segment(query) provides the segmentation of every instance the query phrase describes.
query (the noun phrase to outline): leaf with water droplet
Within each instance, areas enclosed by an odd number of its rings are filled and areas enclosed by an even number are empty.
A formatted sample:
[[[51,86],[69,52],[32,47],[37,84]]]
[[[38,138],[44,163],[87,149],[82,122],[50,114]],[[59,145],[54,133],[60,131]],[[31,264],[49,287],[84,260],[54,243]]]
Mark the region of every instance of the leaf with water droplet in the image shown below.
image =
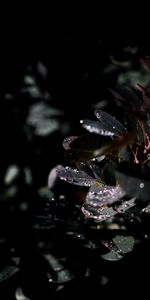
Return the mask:
[[[106,123],[105,127],[102,123],[101,125],[100,122],[96,121],[88,120],[84,119],[86,120],[82,120],[81,125],[82,123],[82,127],[89,131],[89,132],[97,134],[104,136],[112,136],[112,138],[115,134],[115,132],[113,130],[113,126],[110,131],[109,129],[108,131],[107,127],[108,127]]]
[[[105,254],[101,255],[102,258],[109,261],[117,261],[123,258],[123,256],[116,252],[117,251],[112,250],[111,251]]]
[[[78,164],[78,169],[82,170],[83,171],[89,175],[93,177],[95,177],[96,180],[101,181],[103,180],[101,180],[102,176],[102,171],[100,165],[101,167],[101,163],[96,160],[98,159],[95,159],[91,160],[85,163],[82,163]]]
[[[95,110],[95,115],[98,119],[102,127],[104,127],[104,129],[114,133],[115,136],[117,136],[121,135],[125,133],[125,128],[115,117],[104,111],[100,110]]]
[[[116,215],[116,213],[113,209],[112,207],[102,207],[98,208],[90,205],[86,203],[81,207],[82,212],[85,216],[86,218],[95,220],[97,222],[101,222],[106,220],[115,215]]]
[[[70,150],[71,149],[71,145],[73,141],[74,141],[79,137],[75,136],[70,136],[66,138],[65,138],[63,142],[63,148],[66,150]]]
[[[130,214],[130,209],[134,207],[136,205],[135,202],[135,198],[133,198],[127,201],[124,201],[124,200],[120,203],[118,204],[117,202],[114,209],[119,213],[123,213],[122,214],[126,212],[127,213],[129,212]]]
[[[76,169],[73,169],[69,167],[63,167],[58,169],[58,174],[59,178],[69,183],[76,185],[82,186],[89,187],[95,183],[95,179],[90,176],[83,171],[80,171]]]
[[[120,253],[121,252],[123,254],[129,253],[129,252],[133,250],[134,244],[134,238],[131,236],[125,236],[117,235],[114,239],[113,237],[113,241],[114,243],[117,247]]]
[[[105,185],[98,187],[95,185],[91,187],[87,195],[86,199],[86,203],[94,207],[100,207],[112,204],[122,198],[125,194],[125,193],[120,186],[115,186],[117,187]]]

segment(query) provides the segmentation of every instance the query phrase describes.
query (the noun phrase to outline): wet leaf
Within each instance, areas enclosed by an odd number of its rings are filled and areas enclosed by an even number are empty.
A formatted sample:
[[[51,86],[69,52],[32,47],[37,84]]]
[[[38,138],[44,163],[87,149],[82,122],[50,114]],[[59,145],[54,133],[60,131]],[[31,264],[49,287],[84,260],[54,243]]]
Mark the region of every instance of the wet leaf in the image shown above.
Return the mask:
[[[114,208],[108,207],[104,207],[98,208],[90,205],[86,203],[84,204],[83,205],[81,209],[83,213],[87,219],[92,219],[96,221],[97,222],[101,222],[106,220],[115,215],[116,215],[116,212],[112,209]]]
[[[115,132],[113,132],[113,128],[112,126],[112,130],[108,130],[107,128],[107,124],[104,125],[97,121],[87,120],[81,120],[80,122],[82,125],[82,127],[89,131],[89,132],[97,134],[104,136],[114,136],[115,134]]]
[[[95,110],[95,115],[98,119],[102,127],[102,129],[104,125],[104,129],[114,133],[114,135],[116,135],[117,136],[122,134],[125,133],[125,128],[115,117],[104,111],[100,110]]]
[[[113,241],[114,243],[117,247],[120,253],[121,252],[123,254],[129,253],[129,252],[133,250],[134,244],[134,238],[131,236],[125,236],[117,235],[114,239],[113,237]]]
[[[104,185],[99,187],[95,187],[97,186],[95,185],[91,187],[90,190],[87,195],[86,199],[86,203],[94,207],[98,207],[97,208],[108,205],[112,204],[122,198],[125,194],[125,192],[118,186],[115,187],[113,186]]]
[[[73,141],[74,141],[79,137],[75,136],[70,136],[66,138],[65,138],[63,142],[63,148],[66,150],[70,150],[71,149],[71,145]]]
[[[59,178],[69,183],[76,185],[82,186],[89,187],[95,183],[95,179],[88,175],[83,171],[78,171],[80,170],[69,168],[71,167],[67,167],[63,168],[63,167],[58,169],[58,174]]]
[[[111,250],[111,251],[105,254],[101,255],[102,258],[109,261],[117,261],[122,259],[124,257],[122,255],[113,250]]]
[[[102,244],[111,251],[108,252],[108,253],[101,255],[102,258],[108,260],[112,261],[116,261],[122,259],[124,254],[126,254],[132,251],[134,246],[134,238],[131,236],[126,236],[118,235],[111,240],[105,241],[102,240]]]
[[[82,162],[78,164],[76,164],[78,169],[85,172],[87,174],[95,178],[95,180],[97,180],[101,182],[102,180],[102,176],[101,163],[101,161],[103,165],[103,161],[105,158],[105,156],[101,157],[97,158],[99,159],[95,158],[93,159],[83,163],[84,162]]]
[[[130,213],[130,209],[136,205],[135,202],[135,198],[133,198],[127,201],[124,201],[124,199],[121,203],[121,204],[116,203],[115,208],[115,210],[119,213],[123,213],[127,212],[126,213],[129,211]]]

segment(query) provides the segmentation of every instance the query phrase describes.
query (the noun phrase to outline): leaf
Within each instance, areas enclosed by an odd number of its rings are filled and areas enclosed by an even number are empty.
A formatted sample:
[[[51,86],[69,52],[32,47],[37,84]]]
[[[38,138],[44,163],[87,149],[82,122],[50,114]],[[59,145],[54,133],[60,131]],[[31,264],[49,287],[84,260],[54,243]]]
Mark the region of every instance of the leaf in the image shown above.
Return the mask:
[[[101,222],[106,220],[115,215],[116,215],[116,212],[112,209],[114,208],[108,207],[102,207],[98,208],[90,205],[86,203],[81,207],[82,212],[85,216],[88,219],[92,219],[96,221],[97,222]]]
[[[150,69],[150,57],[149,56],[145,56],[145,57],[140,59],[140,60],[143,65],[145,69],[149,71]]]
[[[57,277],[57,279],[55,279],[51,276],[49,276],[49,282],[52,282],[58,284],[63,284],[68,282],[72,280],[74,276],[70,273],[69,269],[66,268],[65,264],[58,259],[58,258],[51,254],[45,254],[44,256],[47,261],[49,264],[52,270],[56,273]]]
[[[99,156],[109,154],[111,154],[116,151],[120,151],[120,150],[128,145],[132,144],[134,141],[136,137],[137,131],[135,130],[133,131],[132,131],[116,138],[111,142],[110,142],[104,146],[94,152],[94,153],[95,156]]]
[[[80,171],[76,169],[73,169],[69,167],[63,167],[58,169],[58,173],[59,178],[69,183],[76,185],[82,186],[89,187],[95,183],[95,179],[87,174],[83,171]]]
[[[135,198],[133,198],[127,201],[122,201],[120,205],[120,203],[118,204],[117,202],[114,208],[120,215],[120,213],[122,214],[126,212],[126,213],[130,213],[130,209],[131,209],[136,206],[135,202]]]
[[[98,160],[97,159],[93,159],[83,163],[84,162],[82,162],[78,164],[76,164],[78,169],[85,172],[87,174],[95,178],[95,180],[101,181],[102,173],[101,166],[101,162],[104,160],[105,156],[104,156],[100,158],[100,156]]]
[[[26,122],[27,128],[31,135],[43,136],[47,136],[52,133],[60,129],[60,126],[58,118],[59,117],[63,115],[63,111],[59,110],[49,106],[49,105],[42,102],[31,105],[29,112]]]
[[[91,187],[87,195],[86,199],[86,203],[94,207],[100,208],[101,207],[112,204],[122,198],[125,194],[125,192],[118,186],[115,187],[113,186],[104,185],[99,187],[95,187],[97,186],[95,185]]]
[[[123,256],[116,252],[117,251],[112,250],[111,251],[105,254],[101,255],[102,258],[109,261],[117,261],[123,258]]]
[[[105,125],[100,124],[98,121],[86,120],[81,120],[80,122],[82,125],[82,127],[89,131],[89,132],[97,134],[104,136],[114,136],[115,134],[115,132],[113,132],[113,126],[110,131],[109,129],[108,131],[107,124]]]
[[[125,236],[117,235],[114,239],[113,237],[113,241],[114,243],[117,247],[119,251],[123,254],[129,253],[129,252],[133,250],[134,244],[134,238],[131,236]]]
[[[108,253],[101,255],[102,258],[108,260],[112,261],[116,261],[122,259],[124,254],[126,254],[132,251],[134,246],[134,238],[131,236],[126,236],[118,235],[115,237],[110,241],[104,241],[102,239],[102,244],[107,247],[110,251]]]
[[[81,162],[86,162],[93,158],[95,155],[94,156],[95,151],[107,144],[111,141],[111,137],[101,136],[94,134],[90,133],[85,135],[80,136],[77,138],[69,145],[70,149],[68,149],[65,153],[65,158],[70,162],[78,164]]]
[[[150,199],[150,180],[147,180],[143,177],[142,179],[142,175],[140,172],[140,166],[136,165],[137,166],[130,164],[126,164],[126,171],[125,169],[121,171],[121,170],[115,170],[116,178],[119,184],[123,189],[126,193],[132,197],[135,197],[137,200],[142,201],[149,201]],[[140,177],[141,175],[141,179]]]
[[[139,108],[143,103],[139,96],[136,95],[129,87],[125,86],[120,86],[119,89],[119,93],[123,99],[124,98],[127,102],[127,103],[131,104],[132,107],[135,107],[135,109]]]
[[[95,115],[98,119],[102,127],[103,125],[105,129],[106,130],[114,132],[114,136],[115,135],[117,136],[122,134],[125,133],[125,128],[115,117],[104,111],[100,110],[95,110]]]
[[[1,271],[0,269],[0,282],[2,282],[6,280],[15,275],[17,275],[15,274],[19,272],[19,271],[18,267],[17,267],[13,265],[9,265],[5,266]]]
[[[66,138],[65,138],[63,142],[63,148],[66,150],[70,150],[71,149],[71,145],[73,141],[74,141],[79,137],[75,136],[70,136]]]

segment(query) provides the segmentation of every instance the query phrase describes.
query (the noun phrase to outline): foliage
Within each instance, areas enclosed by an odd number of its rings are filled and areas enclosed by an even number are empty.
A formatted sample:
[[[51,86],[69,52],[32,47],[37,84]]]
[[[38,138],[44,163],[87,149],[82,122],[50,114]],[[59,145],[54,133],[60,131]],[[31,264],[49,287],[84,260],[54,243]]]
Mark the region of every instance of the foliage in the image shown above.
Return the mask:
[[[111,50],[99,42],[96,44],[98,61],[94,55],[95,72],[90,72],[91,66],[89,59],[90,53],[86,57],[84,52],[80,62],[74,61],[72,68],[81,66],[81,72],[74,72],[74,79],[80,79],[81,88],[71,85],[66,81],[57,80],[57,76],[70,79],[70,62],[67,68],[65,58],[64,63],[59,66],[59,59],[53,57],[32,62],[25,66],[17,66],[15,61],[9,76],[4,77],[6,81],[1,91],[0,118],[1,157],[0,162],[0,297],[11,300],[26,299],[37,300],[78,298],[81,293],[85,296],[94,291],[95,295],[105,292],[105,297],[110,296],[114,293],[117,297],[118,285],[121,290],[138,289],[142,283],[147,286],[148,278],[145,269],[149,267],[150,233],[149,214],[150,210],[149,195],[149,134],[149,58],[141,59],[142,67],[138,60],[138,48],[130,47],[124,49],[119,60],[116,54],[109,55]],[[95,118],[90,120],[91,108],[94,109]],[[68,72],[68,76],[64,76],[63,68]],[[65,42],[70,45],[70,40],[66,37]],[[139,84],[134,86],[137,79]],[[59,43],[58,48],[63,49]],[[63,147],[60,146],[63,139]],[[50,48],[54,47],[52,42]]]
[[[78,204],[78,208],[83,214],[85,218],[86,226],[97,228],[100,236],[104,230],[117,226],[118,231],[123,229],[123,234],[112,237],[105,242],[100,238],[101,242],[110,251],[106,254],[102,254],[102,258],[108,260],[120,260],[127,253],[133,250],[133,245],[142,238],[136,228],[141,224],[146,215],[150,213],[150,134],[150,120],[149,116],[150,108],[150,104],[149,84],[145,87],[138,84],[136,89],[129,88],[128,86],[120,86],[117,91],[111,91],[117,107],[119,105],[121,120],[117,120],[114,116],[99,108],[94,111],[97,120],[93,120],[85,119],[80,121],[81,126],[90,133],[77,136],[72,136],[65,139],[63,143],[65,151],[66,162],[71,166],[60,167],[57,172],[58,177],[67,183],[81,187],[75,197]],[[142,233],[142,237],[149,237],[149,232],[147,228]],[[149,59],[143,61],[149,69]]]

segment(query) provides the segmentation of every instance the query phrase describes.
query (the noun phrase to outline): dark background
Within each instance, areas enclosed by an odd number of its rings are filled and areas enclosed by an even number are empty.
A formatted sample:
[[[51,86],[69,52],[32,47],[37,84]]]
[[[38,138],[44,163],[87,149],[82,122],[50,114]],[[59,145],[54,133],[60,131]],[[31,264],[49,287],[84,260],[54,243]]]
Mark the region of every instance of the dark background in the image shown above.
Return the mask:
[[[1,290],[2,299],[14,299],[14,292],[17,286],[21,286],[28,298],[41,300],[60,297],[72,297],[72,292],[77,297],[80,292],[86,294],[95,292],[95,298],[99,288],[99,282],[96,277],[102,272],[106,273],[110,280],[109,289],[117,297],[119,288],[126,289],[128,295],[129,289],[138,290],[138,284],[141,290],[147,288],[148,280],[145,269],[149,267],[149,243],[137,247],[137,251],[132,254],[121,263],[110,265],[101,263],[97,268],[93,253],[81,253],[83,259],[85,265],[88,258],[93,266],[93,275],[89,281],[82,278],[81,283],[77,279],[58,294],[53,287],[49,289],[45,274],[47,268],[39,250],[39,242],[44,240],[45,248],[50,242],[55,244],[53,250],[58,255],[63,239],[63,233],[57,224],[56,232],[52,233],[52,241],[50,236],[51,232],[43,234],[36,240],[32,227],[35,211],[42,214],[45,209],[45,201],[41,206],[41,200],[37,195],[37,191],[47,184],[47,179],[49,172],[55,165],[64,163],[64,156],[62,148],[62,141],[66,136],[58,131],[45,138],[34,136],[32,142],[28,142],[26,135],[23,129],[31,105],[42,100],[29,98],[20,92],[23,78],[29,66],[31,66],[34,74],[38,60],[42,62],[48,70],[48,75],[45,80],[37,76],[37,81],[41,90],[50,92],[51,97],[49,105],[64,111],[64,117],[60,122],[66,120],[69,124],[68,134],[77,134],[80,130],[79,119],[89,117],[92,113],[92,106],[108,96],[107,88],[115,85],[117,74],[113,73],[108,77],[103,77],[102,72],[109,63],[112,53],[116,58],[121,59],[123,49],[127,46],[136,46],[138,50],[137,57],[149,54],[149,38],[145,30],[140,27],[138,22],[129,23],[128,14],[123,18],[117,14],[113,15],[113,20],[110,20],[106,10],[106,17],[99,22],[103,14],[102,11],[93,29],[91,16],[85,21],[84,26],[80,25],[78,18],[65,20],[65,16],[60,19],[50,22],[51,15],[45,17],[45,21],[39,18],[38,22],[33,20],[32,25],[28,24],[28,14],[25,14],[25,27],[20,26],[20,20],[16,25],[13,16],[11,21],[7,17],[3,23],[1,39],[0,62],[0,164],[1,202],[0,218],[1,230],[1,251],[0,264],[2,277]],[[17,180],[18,192],[13,199],[5,199],[5,193],[7,189],[4,184],[4,177],[7,167],[13,164],[18,165],[22,171],[25,165],[31,169],[33,177],[33,183],[30,188],[25,185],[23,172]],[[4,267],[11,264],[13,250],[16,257],[21,257],[21,263],[19,267],[19,274],[4,276]],[[67,247],[73,252],[73,242],[66,241],[63,247],[63,253],[68,252]],[[24,211],[20,209],[20,205],[24,202],[28,204],[28,209]],[[12,101],[5,98],[6,94],[15,95]],[[107,287],[102,288],[102,292],[109,294]],[[77,278],[81,268],[77,268]],[[78,252],[77,245],[74,249]],[[67,22],[64,26],[63,20]],[[75,255],[75,265],[77,259]]]

